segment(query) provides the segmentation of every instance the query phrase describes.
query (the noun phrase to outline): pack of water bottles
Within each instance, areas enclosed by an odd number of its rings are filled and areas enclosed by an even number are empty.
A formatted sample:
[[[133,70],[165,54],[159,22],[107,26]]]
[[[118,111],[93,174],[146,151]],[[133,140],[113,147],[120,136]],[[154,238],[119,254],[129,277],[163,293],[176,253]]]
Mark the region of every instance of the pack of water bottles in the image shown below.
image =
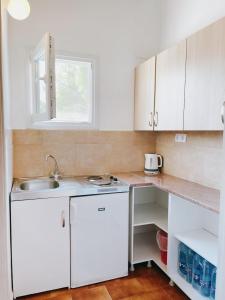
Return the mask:
[[[215,299],[216,281],[216,267],[214,266],[206,260],[182,243],[179,243],[178,250],[178,273],[199,292],[203,296],[207,297],[210,299]]]

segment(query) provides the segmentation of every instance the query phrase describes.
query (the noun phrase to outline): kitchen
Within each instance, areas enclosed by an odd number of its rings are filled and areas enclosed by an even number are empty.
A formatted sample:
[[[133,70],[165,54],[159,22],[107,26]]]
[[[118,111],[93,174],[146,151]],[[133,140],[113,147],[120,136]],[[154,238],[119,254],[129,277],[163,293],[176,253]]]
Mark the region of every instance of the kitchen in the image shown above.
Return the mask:
[[[16,179],[13,186],[10,200],[2,202],[2,255],[4,263],[1,278],[5,285],[1,299],[6,300],[23,296],[27,299],[35,298],[80,299],[186,299],[206,299],[212,296],[201,287],[197,287],[178,271],[179,253],[187,251],[179,245],[184,245],[196,253],[206,265],[217,267],[216,300],[224,299],[223,283],[224,271],[221,262],[224,256],[223,235],[223,200],[220,204],[220,190],[223,194],[223,123],[221,119],[221,109],[224,99],[224,22],[225,9],[223,1],[201,1],[153,0],[112,2],[108,1],[40,1],[30,0],[28,18],[16,21],[13,9],[8,6],[8,1],[2,2],[2,51],[5,157],[3,157],[6,199],[11,191],[12,178]],[[157,233],[168,233],[167,265],[162,262],[156,238]],[[139,272],[148,278],[148,285],[158,282],[153,288],[140,284]],[[104,296],[87,295],[90,289],[101,289]],[[59,228],[54,231],[54,218],[59,219]],[[115,290],[128,289],[127,293],[116,295]],[[144,155],[157,153],[163,157],[162,168],[160,157]],[[48,93],[43,97],[43,84]],[[138,288],[127,286],[126,280]],[[72,288],[69,290],[55,291],[61,288]],[[73,276],[82,280],[73,281]],[[158,168],[162,174],[157,176]],[[98,223],[97,216],[103,221]]]

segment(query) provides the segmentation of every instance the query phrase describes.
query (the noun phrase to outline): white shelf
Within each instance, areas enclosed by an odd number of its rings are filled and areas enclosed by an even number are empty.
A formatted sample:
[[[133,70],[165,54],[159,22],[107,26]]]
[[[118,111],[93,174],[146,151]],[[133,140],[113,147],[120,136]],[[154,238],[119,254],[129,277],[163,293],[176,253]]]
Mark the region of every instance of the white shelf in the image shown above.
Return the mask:
[[[174,273],[170,274],[171,279],[175,282],[175,283],[190,299],[197,300],[205,300],[210,298],[203,297],[198,291],[193,288],[191,284],[190,284],[183,278],[177,273]]]
[[[164,208],[155,203],[145,203],[143,204],[135,204],[134,207],[134,221],[133,226],[139,226],[143,225],[154,224],[158,227],[166,232],[168,232],[168,213],[167,209]]]
[[[152,260],[167,274],[167,266],[161,262],[160,253],[156,240],[156,233],[154,232],[145,232],[143,233],[138,233],[134,234],[134,238],[133,259],[133,264],[144,262]]]
[[[218,237],[207,231],[203,229],[199,229],[197,230],[193,230],[186,233],[183,233],[175,234],[175,238],[182,242],[197,253],[215,266],[217,266],[218,250]]]

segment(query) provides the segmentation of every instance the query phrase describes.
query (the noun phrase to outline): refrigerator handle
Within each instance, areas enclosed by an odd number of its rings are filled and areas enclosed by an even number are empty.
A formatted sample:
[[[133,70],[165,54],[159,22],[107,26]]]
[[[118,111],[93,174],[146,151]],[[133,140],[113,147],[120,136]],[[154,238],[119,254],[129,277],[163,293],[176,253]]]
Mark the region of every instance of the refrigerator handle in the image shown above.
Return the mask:
[[[62,228],[65,228],[65,213],[64,209],[61,213],[61,222]]]

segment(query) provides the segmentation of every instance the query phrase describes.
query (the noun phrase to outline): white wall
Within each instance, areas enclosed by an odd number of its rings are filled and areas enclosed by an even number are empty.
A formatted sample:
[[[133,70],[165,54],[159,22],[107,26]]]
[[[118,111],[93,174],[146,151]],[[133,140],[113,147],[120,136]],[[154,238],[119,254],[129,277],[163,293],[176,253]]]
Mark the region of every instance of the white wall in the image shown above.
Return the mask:
[[[162,50],[167,48],[188,37],[188,36],[212,23],[217,20],[225,16],[225,0],[162,0],[161,21],[162,19],[161,30],[161,43],[160,47]]]
[[[1,0],[1,24],[2,28],[1,32],[2,60],[2,70],[3,74],[2,78],[3,94],[3,112],[4,116],[3,120],[4,126],[4,132],[0,139],[4,139],[4,143],[1,143],[1,156],[3,153],[4,165],[2,166],[1,173],[4,176],[1,176],[1,184],[4,186],[1,188],[0,209],[0,280],[0,300],[7,300],[12,299],[11,276],[11,264],[10,241],[10,232],[9,209],[9,194],[11,190],[12,180],[12,135],[10,125],[10,103],[9,80],[9,66],[8,53],[9,49],[8,44],[8,18],[6,10],[7,0]],[[4,194],[2,193],[4,190]]]
[[[159,49],[165,49],[225,15],[225,0],[219,0],[99,0],[30,0],[31,8],[31,16],[23,22],[16,21],[10,18],[9,30],[10,38],[11,85],[12,105],[12,128],[27,128],[30,124],[29,114],[30,102],[27,75],[28,54],[46,31],[52,32],[55,37],[57,49],[95,57],[99,65],[97,98],[99,110],[99,129],[106,130],[133,130],[133,67],[144,58],[148,58],[157,53]]]
[[[29,101],[27,93],[27,80],[25,76],[25,69],[27,61],[27,51],[35,45],[46,31],[50,31],[54,35],[57,49],[64,50],[80,54],[94,56],[99,61],[99,78],[98,83],[99,91],[97,98],[99,105],[99,128],[106,130],[133,130],[133,67],[140,62],[142,58],[148,58],[157,53],[160,27],[160,0],[154,0],[49,0],[30,0],[31,10],[31,15],[26,21],[20,22],[11,19],[9,28],[10,40],[10,51],[12,75],[11,79],[12,87],[12,128],[26,128],[29,124]]]

